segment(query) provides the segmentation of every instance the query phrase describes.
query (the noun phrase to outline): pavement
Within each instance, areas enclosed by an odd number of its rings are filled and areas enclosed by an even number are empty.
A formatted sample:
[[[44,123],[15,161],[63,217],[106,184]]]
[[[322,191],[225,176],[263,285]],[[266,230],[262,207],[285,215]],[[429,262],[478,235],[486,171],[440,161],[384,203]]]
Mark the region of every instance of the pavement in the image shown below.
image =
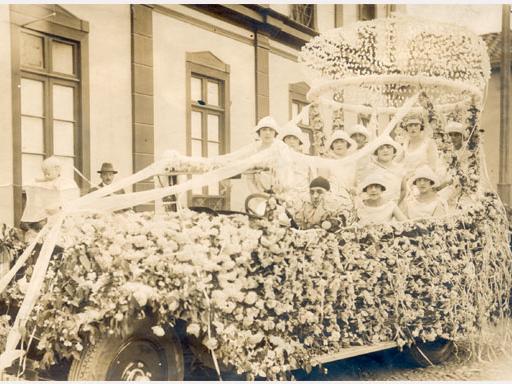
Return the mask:
[[[311,373],[300,370],[294,372],[294,379],[301,381],[330,381],[334,380],[367,381],[407,380],[420,381],[455,381],[512,380],[512,320],[508,319],[495,326],[488,326],[478,338],[458,342],[455,354],[445,363],[424,368],[420,367],[403,352],[393,349],[356,357],[323,365],[322,367],[315,367]],[[187,373],[185,380],[219,380],[216,372],[203,367],[199,366]],[[244,376],[231,373],[222,373],[222,379],[226,381],[235,380],[245,380]]]

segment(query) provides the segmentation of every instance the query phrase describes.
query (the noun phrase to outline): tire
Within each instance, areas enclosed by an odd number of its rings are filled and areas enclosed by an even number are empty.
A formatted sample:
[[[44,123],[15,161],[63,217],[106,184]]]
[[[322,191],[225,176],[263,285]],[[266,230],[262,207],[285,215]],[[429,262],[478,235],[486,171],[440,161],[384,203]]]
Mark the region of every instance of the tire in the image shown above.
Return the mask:
[[[81,359],[73,360],[67,380],[96,381],[114,380],[121,381],[153,380],[166,381],[184,380],[184,367],[183,354],[180,342],[174,331],[170,328],[166,330],[166,334],[161,337],[155,336],[151,328],[152,323],[148,318],[134,321],[125,336],[111,336],[103,337],[92,344],[85,347],[81,354]]]
[[[194,336],[188,335],[184,341],[188,346],[190,350],[196,359],[204,366],[212,370],[216,370],[215,364],[211,353],[209,349],[204,345]],[[218,366],[221,373],[235,370],[235,367],[229,365],[225,365],[222,361],[217,361]]]
[[[426,367],[443,363],[447,361],[452,356],[455,349],[455,345],[452,341],[444,339],[438,339],[432,342],[418,342],[408,349],[408,355],[413,361],[422,367]]]

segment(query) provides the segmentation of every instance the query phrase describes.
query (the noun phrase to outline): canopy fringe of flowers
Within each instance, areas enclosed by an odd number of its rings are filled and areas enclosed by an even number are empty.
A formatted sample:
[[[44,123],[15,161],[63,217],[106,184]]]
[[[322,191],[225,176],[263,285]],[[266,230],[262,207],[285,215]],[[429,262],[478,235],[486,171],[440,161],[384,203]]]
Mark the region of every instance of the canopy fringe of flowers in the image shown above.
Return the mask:
[[[392,17],[354,23],[347,26],[322,33],[303,46],[299,61],[304,64],[305,73],[312,87],[308,98],[313,101],[318,100],[318,95],[326,92],[326,88],[339,93],[345,101],[346,107],[354,109],[366,103],[370,104],[380,112],[392,113],[395,108],[401,106],[410,94],[419,87],[426,91],[437,106],[460,102],[474,95],[482,102],[485,88],[490,75],[490,63],[485,43],[479,36],[462,27],[404,16]]]

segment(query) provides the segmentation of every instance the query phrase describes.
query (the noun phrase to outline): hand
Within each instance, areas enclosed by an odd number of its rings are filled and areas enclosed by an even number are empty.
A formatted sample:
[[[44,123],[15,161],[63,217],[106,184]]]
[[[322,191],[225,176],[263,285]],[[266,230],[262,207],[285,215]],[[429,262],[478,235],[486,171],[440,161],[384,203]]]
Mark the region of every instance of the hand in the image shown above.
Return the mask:
[[[46,213],[49,215],[53,215],[59,212],[60,208],[61,207],[57,207],[55,208],[48,208],[46,209]]]

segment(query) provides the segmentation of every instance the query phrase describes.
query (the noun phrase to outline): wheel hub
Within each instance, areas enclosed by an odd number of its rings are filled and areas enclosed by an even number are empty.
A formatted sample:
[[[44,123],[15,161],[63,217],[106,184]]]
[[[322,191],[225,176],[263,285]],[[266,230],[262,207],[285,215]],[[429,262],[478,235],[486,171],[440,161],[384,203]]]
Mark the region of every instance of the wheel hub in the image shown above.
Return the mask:
[[[150,380],[164,381],[168,379],[167,374],[167,361],[164,349],[149,340],[130,340],[120,348],[116,357],[110,365],[107,376],[107,380],[126,381],[152,381]]]

